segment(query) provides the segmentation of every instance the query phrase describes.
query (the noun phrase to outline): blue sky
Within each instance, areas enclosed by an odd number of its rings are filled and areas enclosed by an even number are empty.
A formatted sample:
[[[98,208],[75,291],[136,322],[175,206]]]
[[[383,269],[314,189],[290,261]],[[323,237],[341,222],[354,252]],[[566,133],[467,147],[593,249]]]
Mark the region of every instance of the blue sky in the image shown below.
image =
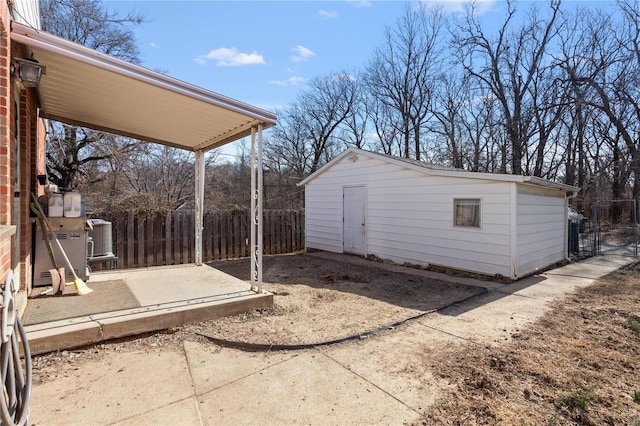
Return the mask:
[[[141,51],[141,65],[229,97],[275,112],[293,102],[309,80],[326,74],[363,69],[377,47],[383,43],[385,27],[392,27],[406,6],[417,2],[370,0],[278,1],[267,0],[207,1],[134,1],[112,0],[103,2],[108,9],[124,14],[128,11],[135,11],[144,15],[148,21],[134,31]],[[506,3],[499,0],[477,0],[484,22],[500,24],[504,22]],[[427,4],[441,5],[450,13],[462,12],[464,0],[424,0]],[[223,150],[230,158],[235,156],[237,145],[233,144]],[[522,12],[528,9],[534,0],[519,2],[517,8]],[[584,2],[564,0],[564,7]],[[606,3],[593,0],[587,3],[596,6]],[[539,0],[542,8],[549,0]]]
[[[363,68],[377,46],[382,44],[385,26],[392,26],[408,3],[401,1],[346,1],[104,1],[106,7],[123,13],[130,9],[142,13],[149,21],[135,31],[143,66],[235,99],[272,111],[283,107],[292,102],[309,79],[326,74]],[[502,4],[492,1],[483,1],[487,9],[502,9]],[[460,1],[444,1],[447,8],[454,10],[460,7]]]
[[[371,57],[375,48],[382,44],[385,26],[393,26],[406,6],[417,1],[376,0],[274,1],[270,0],[202,1],[162,1],[142,0],[136,1],[112,0],[103,2],[107,8],[123,14],[129,11],[138,11],[146,17],[147,22],[135,30],[143,66],[235,99],[272,111],[282,108],[293,101],[308,79],[332,73],[362,69]],[[503,0],[476,0],[486,22],[503,23],[506,6]],[[461,12],[464,0],[424,0],[426,4],[441,5],[450,13]],[[518,2],[517,8],[524,12],[534,0]],[[611,2],[593,1],[585,2],[596,6]],[[564,5],[577,4],[577,0],[564,0]],[[538,0],[543,8],[549,0]]]

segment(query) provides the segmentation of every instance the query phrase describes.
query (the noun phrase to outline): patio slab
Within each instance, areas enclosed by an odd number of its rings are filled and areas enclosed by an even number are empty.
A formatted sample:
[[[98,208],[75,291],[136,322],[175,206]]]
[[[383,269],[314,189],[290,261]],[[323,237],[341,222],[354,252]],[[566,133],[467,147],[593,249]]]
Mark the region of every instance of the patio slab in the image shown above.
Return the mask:
[[[101,272],[93,274],[87,283],[89,287],[94,283],[121,279],[125,280],[131,291],[135,295],[141,306],[150,306],[170,302],[186,301],[191,299],[232,294],[248,290],[249,286],[246,282],[206,265],[199,266],[192,264],[187,265],[180,265]]]
[[[101,283],[119,280],[125,282],[129,291],[133,294],[139,303],[139,307],[128,309],[119,309],[114,306],[114,311],[97,313],[25,326],[32,354],[37,354],[78,347],[106,340],[154,331],[196,322],[206,321],[273,306],[273,294],[266,292],[258,294],[248,289],[250,284],[208,266],[182,265],[177,267],[165,267],[127,270],[94,274],[86,284],[90,287],[99,287]],[[62,300],[51,296],[45,302],[54,304]],[[90,296],[72,296],[80,298]]]

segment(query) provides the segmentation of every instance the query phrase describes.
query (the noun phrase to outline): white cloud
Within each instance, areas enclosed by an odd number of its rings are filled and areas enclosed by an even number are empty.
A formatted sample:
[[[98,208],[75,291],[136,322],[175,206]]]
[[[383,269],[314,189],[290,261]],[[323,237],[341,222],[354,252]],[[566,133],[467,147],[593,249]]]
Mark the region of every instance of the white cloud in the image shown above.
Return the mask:
[[[347,3],[351,3],[355,5],[357,7],[370,7],[371,5],[371,1],[369,0],[346,0]]]
[[[158,48],[159,46],[158,44],[154,42],[150,42],[149,45],[149,47],[154,48]]]
[[[305,78],[299,77],[292,77],[288,79],[290,85],[296,85],[304,83],[306,80]]]
[[[476,10],[476,15],[480,15],[485,13],[489,11],[492,7],[499,0],[440,0],[432,1],[426,0],[427,3],[441,5],[445,11],[449,12],[460,13],[465,11],[465,8],[470,6],[473,4]]]
[[[205,55],[200,55],[193,59],[197,64],[204,64],[210,60],[215,61],[217,66],[238,66],[262,64],[266,63],[262,55],[258,54],[257,52],[247,53],[240,52],[235,48],[222,48],[212,50]]]
[[[311,50],[301,45],[299,45],[295,47],[290,50],[295,54],[290,58],[294,62],[301,62],[305,61],[314,56],[315,56],[315,53]]]
[[[335,10],[319,10],[318,13],[321,16],[325,18],[332,19],[337,17],[338,16],[338,12]]]
[[[273,80],[269,81],[269,84],[279,86],[295,86],[303,83],[307,80],[301,77],[292,76],[286,80]]]

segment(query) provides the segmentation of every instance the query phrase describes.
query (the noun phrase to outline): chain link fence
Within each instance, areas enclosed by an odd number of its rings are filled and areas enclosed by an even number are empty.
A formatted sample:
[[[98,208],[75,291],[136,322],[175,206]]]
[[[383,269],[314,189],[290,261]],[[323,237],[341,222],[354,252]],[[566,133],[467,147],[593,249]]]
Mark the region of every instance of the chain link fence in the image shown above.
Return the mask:
[[[619,200],[594,201],[586,205],[581,204],[585,207],[577,212],[582,215],[582,225],[578,225],[577,236],[573,229],[574,225],[571,219],[571,211],[569,215],[569,249],[571,255],[578,258],[582,258],[599,254],[638,257],[638,248],[640,236],[638,220],[638,200],[632,199],[623,199]]]

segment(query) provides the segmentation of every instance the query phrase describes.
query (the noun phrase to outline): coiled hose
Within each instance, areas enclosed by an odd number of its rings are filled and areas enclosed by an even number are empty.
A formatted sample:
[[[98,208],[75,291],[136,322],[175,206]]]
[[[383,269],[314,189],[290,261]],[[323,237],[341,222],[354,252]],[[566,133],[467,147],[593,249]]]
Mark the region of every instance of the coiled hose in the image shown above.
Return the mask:
[[[0,378],[3,384],[3,394],[0,400],[0,424],[4,426],[16,425],[20,426],[28,424],[29,410],[32,386],[32,363],[30,350],[25,330],[19,316],[15,314],[15,308],[13,301],[16,292],[13,283],[13,274],[10,270],[3,292],[4,296],[0,305],[2,312],[0,316],[0,330],[2,330],[2,342],[0,346]],[[21,348],[24,355],[24,360],[20,357]]]

